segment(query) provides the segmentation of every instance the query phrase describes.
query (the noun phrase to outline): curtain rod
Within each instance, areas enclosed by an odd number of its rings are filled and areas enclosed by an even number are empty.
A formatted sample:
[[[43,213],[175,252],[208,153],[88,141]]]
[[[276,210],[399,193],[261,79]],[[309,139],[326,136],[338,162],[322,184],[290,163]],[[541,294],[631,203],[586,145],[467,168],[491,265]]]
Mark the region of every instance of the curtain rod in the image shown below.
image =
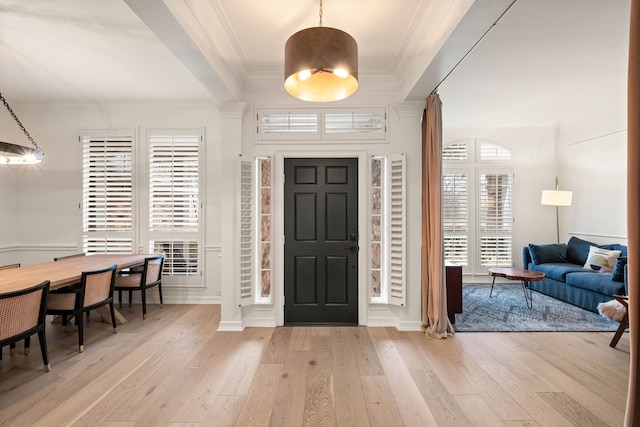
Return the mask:
[[[457,68],[467,57],[479,44],[498,23],[514,5],[518,0],[513,0],[511,3],[496,20],[483,34],[477,41],[469,50],[456,64],[444,77],[436,86],[432,91],[431,94],[435,94],[440,86]]]

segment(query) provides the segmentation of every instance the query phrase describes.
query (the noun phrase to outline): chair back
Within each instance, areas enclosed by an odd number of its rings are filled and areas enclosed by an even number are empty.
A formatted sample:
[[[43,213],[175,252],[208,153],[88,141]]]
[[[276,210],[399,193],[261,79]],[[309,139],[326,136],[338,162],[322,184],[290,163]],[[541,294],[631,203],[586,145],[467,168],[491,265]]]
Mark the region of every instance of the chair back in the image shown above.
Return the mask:
[[[109,267],[102,269],[90,271],[86,271],[82,273],[81,284],[82,289],[84,289],[84,293],[81,304],[86,308],[103,302],[113,297],[113,292],[116,268],[116,264],[114,264]]]
[[[19,263],[13,263],[15,264],[11,264],[0,266],[0,270],[2,270],[14,268],[18,268],[22,265]]]
[[[144,276],[142,280],[145,285],[150,285],[161,280],[163,267],[164,258],[164,254],[162,254],[157,256],[145,258],[145,264],[143,272]]]
[[[79,257],[86,256],[86,254],[84,253],[80,253],[78,254],[68,255],[66,256],[56,257],[55,256],[54,261],[64,260],[63,259]]]
[[[44,325],[45,317],[46,303],[49,291],[50,281],[47,280],[33,287],[0,295],[0,342],[19,335],[39,326]]]

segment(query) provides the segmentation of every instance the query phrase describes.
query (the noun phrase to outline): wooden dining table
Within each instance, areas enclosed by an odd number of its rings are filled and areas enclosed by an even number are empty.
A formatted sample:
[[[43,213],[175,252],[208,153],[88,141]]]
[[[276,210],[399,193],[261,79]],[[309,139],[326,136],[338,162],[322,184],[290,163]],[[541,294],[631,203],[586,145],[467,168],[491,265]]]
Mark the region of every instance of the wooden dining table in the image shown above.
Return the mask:
[[[80,282],[83,271],[89,271],[104,268],[116,263],[118,271],[128,268],[143,265],[146,257],[153,256],[153,254],[95,254],[85,256],[73,257],[50,262],[9,269],[0,270],[0,294],[25,289],[40,283],[46,280],[50,280],[50,289],[57,289]],[[96,310],[106,319],[110,319],[108,307],[104,306]],[[116,321],[121,324],[126,322],[126,318],[116,311]]]

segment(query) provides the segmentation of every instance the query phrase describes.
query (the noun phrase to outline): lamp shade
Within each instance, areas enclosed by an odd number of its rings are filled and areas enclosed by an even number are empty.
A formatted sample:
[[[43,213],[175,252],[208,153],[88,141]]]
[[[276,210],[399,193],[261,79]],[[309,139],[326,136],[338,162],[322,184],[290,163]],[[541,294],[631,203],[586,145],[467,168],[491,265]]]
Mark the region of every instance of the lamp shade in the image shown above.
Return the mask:
[[[543,190],[541,200],[541,205],[562,206],[571,206],[572,198],[572,191],[548,190]]]
[[[287,92],[298,99],[314,102],[327,102],[340,100],[349,97],[358,89],[358,50],[356,40],[346,32],[333,28],[320,26],[304,29],[292,35],[285,44],[284,87]]]

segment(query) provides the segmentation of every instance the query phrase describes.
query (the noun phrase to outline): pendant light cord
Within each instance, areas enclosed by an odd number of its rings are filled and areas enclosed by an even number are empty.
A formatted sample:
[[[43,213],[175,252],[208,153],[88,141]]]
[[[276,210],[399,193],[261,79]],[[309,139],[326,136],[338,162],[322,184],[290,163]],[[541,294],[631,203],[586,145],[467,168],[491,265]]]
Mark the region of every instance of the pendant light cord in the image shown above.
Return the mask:
[[[320,0],[319,17],[319,26],[322,27],[323,25],[323,5],[322,0]]]
[[[44,154],[43,150],[40,148],[22,124],[2,94],[0,92],[0,99],[9,112],[12,117],[28,139],[37,150]]]

